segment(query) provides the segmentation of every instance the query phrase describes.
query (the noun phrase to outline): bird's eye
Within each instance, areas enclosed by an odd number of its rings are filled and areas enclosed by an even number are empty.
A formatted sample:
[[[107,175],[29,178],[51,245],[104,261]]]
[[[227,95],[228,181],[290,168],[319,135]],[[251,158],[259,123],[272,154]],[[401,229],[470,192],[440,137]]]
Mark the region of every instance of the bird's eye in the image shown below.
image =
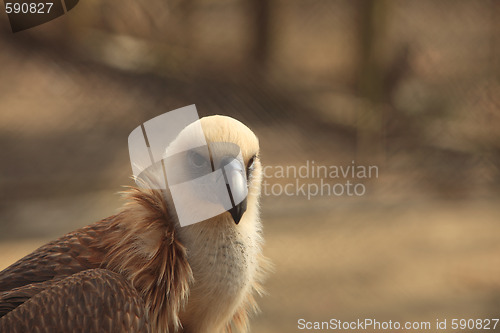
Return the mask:
[[[246,173],[247,173],[247,177],[248,181],[250,179],[250,175],[254,168],[254,164],[256,157],[256,155],[255,155],[251,157],[247,164]]]
[[[193,151],[192,151],[190,152],[189,153],[189,160],[192,165],[198,168],[204,167],[208,165],[208,161],[201,155],[200,154]]]

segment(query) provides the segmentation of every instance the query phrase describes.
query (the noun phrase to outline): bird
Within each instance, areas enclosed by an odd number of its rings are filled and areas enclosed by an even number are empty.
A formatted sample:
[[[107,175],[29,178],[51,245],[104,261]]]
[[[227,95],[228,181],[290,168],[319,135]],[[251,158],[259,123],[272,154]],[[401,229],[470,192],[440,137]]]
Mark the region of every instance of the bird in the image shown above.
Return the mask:
[[[263,282],[272,268],[271,261],[263,255],[263,235],[259,202],[263,175],[258,138],[246,125],[228,116],[214,115],[199,119],[211,156],[204,156],[197,151],[190,151],[177,157],[182,168],[180,175],[189,175],[201,165],[223,159],[229,147],[238,147],[241,159],[231,165],[236,168],[235,177],[246,183],[243,189],[237,186],[236,191],[247,190],[246,197],[230,209],[197,223],[181,226],[171,193],[149,186],[129,186],[122,193],[125,202],[117,214],[69,233],[41,247],[0,272],[0,332],[176,332],[191,333],[249,332],[249,317],[258,311],[256,296],[264,296]],[[168,147],[189,146],[191,124],[181,131]],[[200,196],[193,199],[193,211],[201,209],[194,206],[215,205],[217,200]],[[184,190],[183,195],[196,197],[196,193]],[[159,177],[157,173],[150,175],[149,180]]]

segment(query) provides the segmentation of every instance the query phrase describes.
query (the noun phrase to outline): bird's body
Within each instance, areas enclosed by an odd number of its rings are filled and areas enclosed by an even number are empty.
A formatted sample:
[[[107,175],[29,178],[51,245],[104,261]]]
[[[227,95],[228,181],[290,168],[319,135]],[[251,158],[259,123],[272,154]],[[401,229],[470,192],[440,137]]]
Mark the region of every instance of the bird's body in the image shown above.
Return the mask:
[[[181,227],[172,209],[172,198],[160,190],[131,188],[126,192],[127,202],[118,214],[68,234],[40,248],[0,273],[0,332],[40,331],[45,332],[121,332],[125,330],[132,332],[173,332],[214,333],[235,330],[246,332],[248,328],[248,314],[256,309],[254,294],[263,292],[260,286],[267,262],[261,251],[262,240],[258,204],[260,194],[261,168],[258,158],[258,141],[247,127],[231,118],[218,116],[201,119],[207,142],[229,142],[240,146],[247,173],[248,191],[246,211],[235,219],[233,213],[227,212],[199,223]],[[177,141],[189,139],[180,135]],[[211,151],[212,155],[225,152]]]

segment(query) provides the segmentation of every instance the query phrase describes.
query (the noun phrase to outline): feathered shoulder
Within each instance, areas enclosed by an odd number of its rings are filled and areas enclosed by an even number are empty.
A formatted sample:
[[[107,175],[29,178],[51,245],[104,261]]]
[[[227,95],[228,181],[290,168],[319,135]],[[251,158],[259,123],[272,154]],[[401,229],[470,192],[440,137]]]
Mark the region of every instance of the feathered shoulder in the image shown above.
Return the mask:
[[[0,318],[19,308],[18,313],[26,313],[20,308],[35,305],[35,296],[49,290],[57,290],[59,284],[67,284],[82,272],[93,270],[92,274],[117,273],[130,283],[140,296],[141,300],[136,304],[143,304],[148,313],[152,331],[174,332],[180,329],[179,313],[187,302],[189,286],[193,279],[191,268],[188,262],[186,249],[178,239],[176,226],[168,211],[161,191],[134,188],[130,187],[124,193],[127,202],[119,213],[115,215],[73,232],[47,244],[0,272]],[[104,284],[99,288],[107,288],[108,284]],[[91,307],[92,303],[81,305]],[[54,316],[62,316],[59,312]]]
[[[130,187],[123,193],[127,201],[123,209],[116,217],[110,225],[110,232],[101,240],[97,240],[92,246],[103,249],[106,254],[103,260],[106,268],[126,276],[142,296],[149,311],[153,330],[166,331],[177,331],[181,326],[179,318],[179,313],[187,302],[189,291],[189,286],[193,279],[192,271],[188,262],[186,249],[177,236],[177,227],[168,211],[163,194],[160,190],[139,189],[134,187]]]

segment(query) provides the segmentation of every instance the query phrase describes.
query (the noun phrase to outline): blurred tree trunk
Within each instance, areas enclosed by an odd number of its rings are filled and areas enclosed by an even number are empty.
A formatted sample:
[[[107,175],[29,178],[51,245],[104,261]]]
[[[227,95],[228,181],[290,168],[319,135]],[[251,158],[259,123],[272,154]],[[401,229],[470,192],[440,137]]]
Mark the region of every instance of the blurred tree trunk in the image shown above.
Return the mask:
[[[490,36],[491,34],[491,63],[492,63],[491,67],[497,79],[500,79],[500,22],[499,18],[500,12],[500,1],[491,1],[491,30]]]
[[[251,70],[255,74],[259,75],[264,79],[267,68],[270,54],[271,27],[272,7],[273,5],[272,0],[250,0],[249,3],[251,7],[251,12],[253,13],[252,22],[252,28],[250,40],[251,45],[250,54],[252,66]]]
[[[384,58],[386,49],[386,22],[389,3],[385,0],[360,0],[358,4],[359,22],[358,21],[360,57],[358,80],[358,88],[360,96],[364,102],[362,109],[358,111],[357,128],[357,161],[367,163],[382,163],[384,159],[384,130],[386,91],[384,76]]]
[[[180,6],[180,15],[181,19],[180,24],[180,28],[182,39],[181,43],[183,51],[181,56],[183,60],[183,73],[186,77],[186,79],[191,80],[193,79],[194,71],[194,63],[199,59],[193,59],[194,54],[193,50],[195,41],[194,35],[195,36],[196,31],[194,31],[195,24],[194,19],[194,12],[196,8],[197,0],[181,0],[179,4]]]
[[[500,83],[500,22],[499,18],[500,12],[500,1],[491,1],[490,8],[491,8],[490,27],[490,67],[492,75],[492,79]],[[492,140],[481,153],[485,164],[486,164],[488,182],[492,188],[497,188],[500,183],[500,145],[496,139],[498,136],[496,126],[489,126],[491,132],[487,134]],[[486,121],[494,122],[498,115],[493,114],[494,110],[487,117]],[[497,114],[499,111],[497,108],[496,110]]]

